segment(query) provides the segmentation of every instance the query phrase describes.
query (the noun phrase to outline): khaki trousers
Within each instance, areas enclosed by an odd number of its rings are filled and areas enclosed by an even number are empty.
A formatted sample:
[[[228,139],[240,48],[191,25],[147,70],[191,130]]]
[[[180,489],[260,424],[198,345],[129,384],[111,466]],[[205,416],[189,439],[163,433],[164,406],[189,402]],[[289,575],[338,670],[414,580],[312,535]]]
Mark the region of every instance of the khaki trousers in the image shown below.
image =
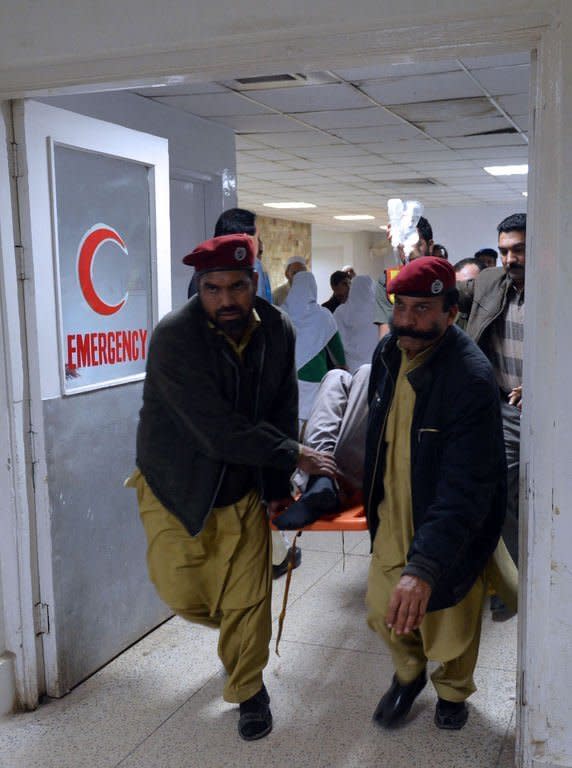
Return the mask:
[[[476,690],[473,675],[477,660],[480,640],[482,605],[484,597],[484,580],[481,576],[459,605],[444,610],[432,612],[426,615],[419,630],[400,636],[386,626],[385,617],[390,598],[400,578],[403,566],[389,569],[381,564],[376,554],[377,535],[368,578],[367,601],[369,626],[380,635],[389,648],[398,680],[403,684],[410,683],[421,674],[429,659],[441,663],[430,677],[439,697],[452,702],[464,701]]]
[[[237,503],[212,510],[201,533],[193,538],[180,521],[160,504],[140,472],[136,470],[126,483],[128,487],[136,487],[141,518],[148,541],[147,560],[149,575],[160,597],[175,613],[192,622],[219,629],[218,653],[228,675],[223,694],[226,701],[240,704],[262,688],[262,672],[268,661],[271,632],[271,551],[268,523],[257,492],[251,491]]]

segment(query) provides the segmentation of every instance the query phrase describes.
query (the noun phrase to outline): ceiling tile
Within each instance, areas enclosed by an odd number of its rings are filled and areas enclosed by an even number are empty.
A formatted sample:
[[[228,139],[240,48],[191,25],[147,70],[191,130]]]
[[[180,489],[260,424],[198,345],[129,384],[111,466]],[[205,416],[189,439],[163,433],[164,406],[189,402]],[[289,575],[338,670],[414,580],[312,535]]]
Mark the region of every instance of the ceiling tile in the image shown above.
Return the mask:
[[[251,158],[268,160],[283,163],[287,163],[299,161],[300,160],[293,155],[280,149],[275,149],[264,147],[257,145],[254,151],[244,151],[239,154],[242,159],[243,155],[245,159]]]
[[[391,108],[395,113],[416,124],[422,124],[430,121],[457,120],[463,118],[497,116],[498,111],[485,96],[445,100],[438,100],[431,102],[426,101],[404,105],[397,105]]]
[[[240,135],[236,135],[235,140],[236,150],[243,150],[258,149],[263,150],[268,148],[264,145],[261,145],[258,141],[253,141],[251,137],[245,137]]]
[[[415,62],[387,63],[362,67],[357,67],[346,69],[334,69],[333,73],[348,81],[356,82],[368,80],[399,77],[410,75],[418,75],[438,73],[454,71],[460,69],[458,63],[454,60],[431,62]]]
[[[418,102],[422,99],[426,102],[477,97],[482,93],[479,87],[462,71],[413,77],[406,77],[388,80],[372,81],[364,84],[363,90],[374,99],[384,105],[400,105]]]
[[[526,143],[520,134],[493,134],[491,135],[456,137],[446,138],[442,140],[452,149],[463,149],[471,147],[481,147],[526,146]]]
[[[326,163],[329,161],[342,161],[349,158],[367,157],[367,152],[360,146],[343,143],[339,143],[335,145],[309,147],[311,148],[305,151],[298,149],[298,155],[303,155],[309,159]]]
[[[525,93],[528,97],[530,70],[529,64],[520,66],[477,70],[472,73],[482,86],[493,96],[511,94],[520,94]]]
[[[168,96],[176,96],[195,95],[209,93],[226,93],[227,89],[223,86],[213,82],[207,83],[199,83],[174,85],[156,86],[148,88],[135,89],[133,93],[155,99]]]
[[[235,115],[224,117],[212,118],[232,128],[238,133],[243,134],[262,133],[283,132],[307,130],[304,125],[283,115],[272,114],[249,115]]]
[[[530,102],[528,92],[525,93],[506,95],[498,95],[496,98],[501,107],[509,114],[529,114],[529,106]]]
[[[422,135],[418,129],[406,123],[388,126],[372,126],[360,128],[355,128],[338,129],[332,132],[343,139],[356,144],[399,139],[418,138]]]
[[[521,147],[489,148],[477,147],[473,148],[454,150],[460,159],[470,159],[482,163],[483,166],[488,165],[502,164],[504,162],[509,162],[512,164],[521,162],[525,164],[528,160],[528,146]]]
[[[523,52],[519,52],[503,54],[495,56],[488,56],[477,58],[467,58],[463,57],[461,61],[469,70],[476,70],[486,68],[513,66],[523,64],[530,64],[530,53],[527,51]]]
[[[370,107],[370,102],[364,96],[348,85],[342,84],[334,84],[330,85],[321,85],[299,86],[256,91],[256,101],[284,112],[294,113],[307,112],[314,112],[318,110],[330,110],[365,107]]]
[[[175,107],[199,116],[213,119],[217,117],[241,115],[251,115],[269,113],[266,108],[253,103],[232,92],[219,93],[185,96],[176,96],[160,97],[155,99],[160,103]]]
[[[368,108],[333,110],[327,110],[316,112],[306,112],[301,116],[304,121],[317,127],[327,130],[356,127],[361,128],[371,126],[401,124],[399,118],[393,115],[387,110],[374,106]]]
[[[397,139],[374,143],[363,144],[358,146],[364,149],[375,154],[379,154],[386,158],[394,154],[405,154],[423,152],[447,152],[447,147],[439,145],[436,140],[420,138],[419,139],[401,140]]]
[[[498,116],[494,116],[482,118],[475,117],[456,120],[447,120],[417,124],[422,128],[430,135],[438,138],[474,135],[480,133],[508,129],[512,127],[508,120],[500,114]]]
[[[304,131],[298,131],[275,133],[263,133],[249,134],[249,136],[254,138],[270,147],[278,148],[282,147],[289,148],[306,148],[315,146],[326,145],[342,144],[343,142],[335,137],[327,135],[318,131],[306,130]]]

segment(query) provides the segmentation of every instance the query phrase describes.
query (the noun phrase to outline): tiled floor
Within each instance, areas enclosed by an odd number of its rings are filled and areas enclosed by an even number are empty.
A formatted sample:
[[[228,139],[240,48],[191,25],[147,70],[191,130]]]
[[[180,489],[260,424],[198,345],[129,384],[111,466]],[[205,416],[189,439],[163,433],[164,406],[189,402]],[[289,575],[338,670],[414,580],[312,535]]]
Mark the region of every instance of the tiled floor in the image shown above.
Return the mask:
[[[61,700],[51,700],[32,713],[11,716],[0,722],[0,768],[220,768],[228,766],[278,768],[289,766],[320,768],[509,768],[513,763],[514,739],[516,620],[494,625],[486,615],[476,677],[478,690],[471,700],[469,724],[459,733],[441,732],[433,725],[435,694],[429,684],[415,704],[406,726],[388,733],[372,725],[371,714],[391,678],[391,663],[383,644],[365,625],[364,595],[368,564],[368,542],[365,534],[346,534],[344,559],[338,534],[305,533],[302,538],[303,564],[294,574],[285,629],[278,658],[273,650],[265,678],[272,700],[275,728],[268,738],[252,743],[241,742],[236,732],[237,708],[222,701],[223,674],[216,653],[217,633],[173,618]],[[274,617],[279,614],[284,582],[275,582]]]

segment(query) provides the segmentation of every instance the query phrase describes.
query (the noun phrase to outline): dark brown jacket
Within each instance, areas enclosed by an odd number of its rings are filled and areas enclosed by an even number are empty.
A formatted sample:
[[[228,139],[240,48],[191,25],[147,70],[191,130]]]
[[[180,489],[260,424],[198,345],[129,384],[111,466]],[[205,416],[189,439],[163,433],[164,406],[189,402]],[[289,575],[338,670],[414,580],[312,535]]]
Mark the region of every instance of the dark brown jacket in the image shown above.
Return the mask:
[[[268,501],[289,495],[289,478],[297,463],[299,448],[297,440],[297,382],[294,361],[294,334],[288,316],[257,297],[255,305],[261,321],[245,349],[242,363],[225,339],[210,326],[197,296],[184,306],[163,318],[154,330],[150,343],[137,438],[137,465],[160,502],[181,520],[192,536],[200,532],[217,496],[227,467],[241,465],[256,477],[262,496]],[[242,415],[237,408],[240,392],[241,377],[247,375],[253,392],[252,418]]]

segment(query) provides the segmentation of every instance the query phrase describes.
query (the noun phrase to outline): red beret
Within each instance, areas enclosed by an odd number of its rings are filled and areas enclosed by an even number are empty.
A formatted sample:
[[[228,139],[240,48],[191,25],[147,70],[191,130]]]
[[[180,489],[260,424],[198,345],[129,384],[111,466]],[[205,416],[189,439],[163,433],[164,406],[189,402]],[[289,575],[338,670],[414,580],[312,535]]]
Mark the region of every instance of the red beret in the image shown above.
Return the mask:
[[[232,234],[212,238],[199,244],[192,252],[183,258],[183,264],[194,266],[197,272],[253,269],[256,255],[254,241],[251,236],[244,234]]]
[[[411,261],[401,268],[397,276],[393,279],[388,287],[388,292],[398,295],[405,295],[417,297],[424,297],[439,296],[456,287],[456,276],[453,266],[447,261],[440,257],[420,257]]]

